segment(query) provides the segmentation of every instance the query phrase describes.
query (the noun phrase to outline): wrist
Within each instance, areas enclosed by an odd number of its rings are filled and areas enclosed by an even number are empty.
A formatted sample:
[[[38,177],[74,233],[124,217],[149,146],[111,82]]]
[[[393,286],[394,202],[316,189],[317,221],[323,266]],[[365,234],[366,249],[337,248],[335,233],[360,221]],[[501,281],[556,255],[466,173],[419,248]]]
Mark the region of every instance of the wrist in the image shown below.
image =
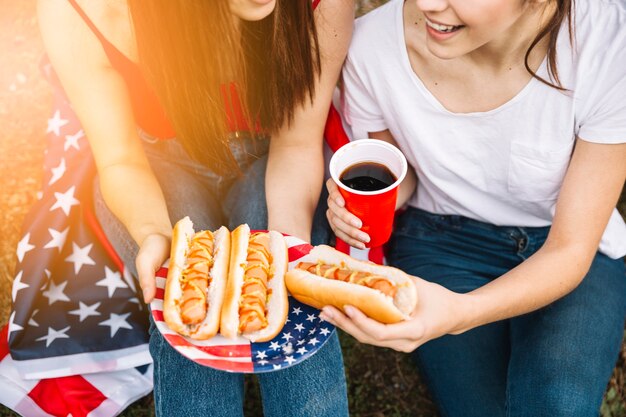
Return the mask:
[[[479,310],[474,296],[471,293],[461,294],[457,292],[453,301],[453,317],[456,317],[456,321],[449,333],[457,335],[472,329],[478,326],[477,322],[478,312]]]

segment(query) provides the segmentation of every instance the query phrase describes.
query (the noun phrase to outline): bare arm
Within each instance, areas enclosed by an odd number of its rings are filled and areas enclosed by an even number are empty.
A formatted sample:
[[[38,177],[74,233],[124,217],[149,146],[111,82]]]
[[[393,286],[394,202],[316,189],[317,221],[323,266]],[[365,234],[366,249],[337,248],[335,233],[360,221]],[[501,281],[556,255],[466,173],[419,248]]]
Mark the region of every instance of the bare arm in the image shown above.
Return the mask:
[[[349,318],[333,308],[324,308],[325,316],[361,341],[405,351],[411,351],[427,341],[445,334],[457,334],[484,324],[520,315],[540,308],[566,295],[579,285],[589,269],[610,216],[617,202],[626,178],[626,144],[610,145],[590,143],[579,138],[558,199],[553,224],[545,244],[532,256],[517,267],[490,283],[467,294],[457,294],[435,284],[415,278],[421,302],[409,321],[394,325],[384,325],[369,319],[356,310],[348,308]]]
[[[588,271],[598,248],[599,243],[610,216],[618,201],[626,176],[626,144],[612,145],[592,143],[579,139],[558,199],[553,223],[545,244],[532,256],[516,268],[492,282],[470,293],[465,304],[468,321],[460,325],[458,330],[463,331],[490,322],[530,312],[546,305],[566,295],[578,286]]]
[[[305,240],[310,240],[313,215],[318,201],[323,180],[323,132],[332,97],[348,47],[352,31],[354,16],[354,0],[323,0],[314,12],[320,46],[321,66],[321,76],[315,85],[315,97],[313,103],[308,102],[296,111],[295,118],[291,126],[285,127],[271,139],[266,178],[266,185],[269,228],[293,235]]]
[[[81,18],[66,0],[38,0],[38,11],[40,26],[46,50],[55,69],[88,137],[98,171],[102,194],[107,205],[126,227],[135,241],[141,246],[150,235],[153,242],[157,242],[152,263],[164,262],[171,233],[171,227],[164,199],[159,185],[150,168],[137,133],[126,85],[120,75],[112,68],[100,43]],[[151,298],[154,289],[152,280],[155,266],[137,263],[143,289],[149,286]]]

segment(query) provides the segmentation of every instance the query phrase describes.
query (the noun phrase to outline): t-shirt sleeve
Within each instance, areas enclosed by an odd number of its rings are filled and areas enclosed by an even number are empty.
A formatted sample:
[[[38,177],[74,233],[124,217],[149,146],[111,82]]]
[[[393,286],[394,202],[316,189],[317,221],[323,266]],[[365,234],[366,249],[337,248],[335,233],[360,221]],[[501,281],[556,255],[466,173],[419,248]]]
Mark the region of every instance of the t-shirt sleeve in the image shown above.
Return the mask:
[[[613,43],[609,50],[603,51],[604,56],[596,56],[594,64],[589,66],[593,69],[589,71],[581,71],[580,76],[584,77],[582,94],[578,97],[582,110],[577,119],[577,135],[582,139],[589,142],[611,144],[626,143],[626,36],[621,35],[621,40]]]
[[[387,127],[380,107],[366,73],[354,62],[353,57],[349,55],[343,69],[343,115],[345,119],[352,127],[353,132],[363,134],[385,130]]]

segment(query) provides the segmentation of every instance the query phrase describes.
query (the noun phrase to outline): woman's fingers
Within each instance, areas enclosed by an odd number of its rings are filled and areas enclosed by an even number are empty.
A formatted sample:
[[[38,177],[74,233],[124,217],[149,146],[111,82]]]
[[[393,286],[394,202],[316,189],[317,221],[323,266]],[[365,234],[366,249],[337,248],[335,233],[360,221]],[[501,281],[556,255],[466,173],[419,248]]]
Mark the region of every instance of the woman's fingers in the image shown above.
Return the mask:
[[[155,273],[162,265],[168,256],[170,247],[170,239],[163,235],[157,234],[153,234],[147,236],[144,240],[139,250],[136,260],[136,266],[140,285],[142,289],[144,301],[147,304],[151,302],[156,293]]]
[[[412,331],[412,326],[405,322],[389,325],[383,324],[369,318],[357,309],[351,306],[344,306],[345,314],[331,306],[326,306],[322,311],[322,318],[340,328],[354,337],[360,342],[379,346],[392,348],[399,351],[410,352],[414,350],[423,343],[422,339]]]
[[[352,246],[363,249],[365,245],[370,239],[367,234],[360,230],[362,226],[360,219],[348,211],[344,206],[344,201],[337,189],[336,183],[335,185],[331,178],[327,183],[327,187],[329,192],[327,218],[336,236]]]

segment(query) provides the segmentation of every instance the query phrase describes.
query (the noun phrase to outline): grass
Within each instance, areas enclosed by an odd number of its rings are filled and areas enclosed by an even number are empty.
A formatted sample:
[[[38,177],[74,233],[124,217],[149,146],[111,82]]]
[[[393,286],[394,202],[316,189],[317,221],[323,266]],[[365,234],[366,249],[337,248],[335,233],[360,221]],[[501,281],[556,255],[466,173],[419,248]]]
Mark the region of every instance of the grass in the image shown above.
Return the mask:
[[[43,151],[43,135],[50,110],[50,93],[46,84],[38,75],[37,63],[43,49],[38,34],[34,17],[34,0],[0,0],[0,61],[0,183],[0,242],[0,326],[7,322],[10,305],[10,291],[15,263],[15,248],[20,237],[20,228],[28,207],[34,202],[40,186]],[[434,406],[407,356],[390,350],[359,344],[349,336],[340,333],[346,368],[351,414],[356,417],[400,416],[433,417],[438,415]],[[600,411],[602,417],[626,417],[626,352],[622,349]],[[258,387],[254,379],[250,377],[246,382],[246,394],[245,415],[249,417],[261,416],[260,397]],[[132,404],[121,416],[134,417],[153,416],[153,399],[150,395]],[[357,13],[361,14],[385,0],[359,0]],[[18,415],[0,405],[0,417],[12,417]],[[622,195],[619,206],[621,213],[626,215],[626,195]]]

